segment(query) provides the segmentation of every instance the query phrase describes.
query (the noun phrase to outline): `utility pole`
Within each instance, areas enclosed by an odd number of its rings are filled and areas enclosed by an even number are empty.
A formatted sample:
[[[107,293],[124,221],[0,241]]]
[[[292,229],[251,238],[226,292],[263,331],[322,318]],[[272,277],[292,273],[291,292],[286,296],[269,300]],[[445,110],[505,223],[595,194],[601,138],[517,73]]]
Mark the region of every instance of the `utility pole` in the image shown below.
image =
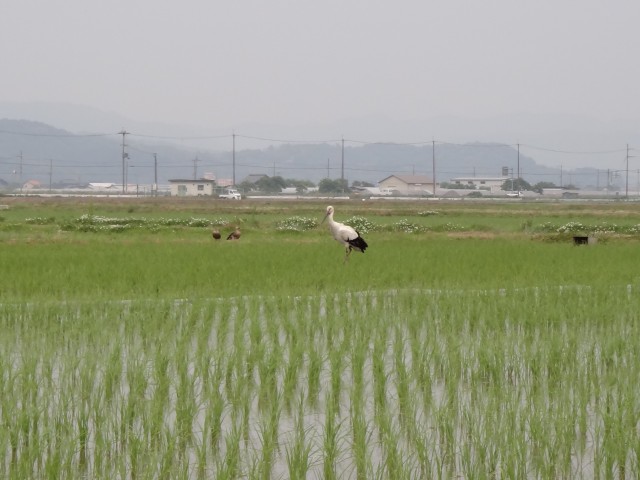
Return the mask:
[[[193,161],[194,165],[193,170],[193,179],[196,180],[197,180],[197,162],[199,162],[200,161],[197,156],[196,156]],[[235,182],[234,183],[235,185]]]
[[[19,158],[20,158],[19,175],[19,179],[21,192],[22,192],[23,184],[23,153],[24,152],[20,151]]]
[[[344,137],[342,137],[341,159],[341,183],[344,194]]]
[[[125,148],[126,144],[125,141],[126,135],[130,133],[123,129],[118,133],[122,135],[122,194],[126,193],[127,188],[126,187],[126,159],[128,158],[128,154],[125,152]]]
[[[49,177],[49,192],[51,192],[52,188],[52,159],[50,159]]]
[[[327,162],[327,177],[325,178],[330,179],[330,160],[328,157]]]
[[[517,147],[517,175],[518,187],[518,191],[519,193],[521,189],[520,184],[521,186],[520,179],[520,146],[518,142]]]
[[[157,170],[157,154],[153,152],[154,160],[154,186],[153,191],[154,189],[154,196],[157,196],[158,189]]]
[[[435,140],[432,139],[432,166],[433,186],[433,192],[434,198],[436,195],[436,167],[435,146]]]
[[[625,197],[628,202],[628,193],[629,173],[629,146],[627,143],[626,148],[626,180]]]
[[[232,147],[232,177],[233,185],[235,188],[236,180],[236,171],[235,156],[236,158],[235,149],[235,140],[236,136],[235,131],[232,135],[232,139],[233,143]]]

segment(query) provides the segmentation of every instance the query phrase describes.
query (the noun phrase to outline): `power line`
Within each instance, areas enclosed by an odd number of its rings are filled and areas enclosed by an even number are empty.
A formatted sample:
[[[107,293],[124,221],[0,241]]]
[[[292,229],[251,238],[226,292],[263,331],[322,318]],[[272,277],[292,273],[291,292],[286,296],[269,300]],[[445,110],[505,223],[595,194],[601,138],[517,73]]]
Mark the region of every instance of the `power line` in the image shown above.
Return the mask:
[[[210,140],[226,138],[230,138],[232,136],[228,134],[224,135],[198,136],[189,137],[187,136],[167,136],[151,135],[131,133],[132,136],[138,137],[158,139],[175,140],[179,140],[183,141],[188,140]]]
[[[28,132],[18,132],[6,130],[0,130],[0,133],[21,136],[44,137],[78,138],[93,137],[97,137],[114,136],[120,133],[107,133],[85,134],[76,134],[72,133],[60,134],[51,134]]]
[[[280,139],[261,137],[244,135],[236,134],[237,137],[242,138],[254,140],[267,141],[281,143],[304,144],[304,143],[313,144],[338,143],[340,142],[340,139],[318,140],[302,140]]]
[[[611,150],[599,151],[578,151],[564,150],[552,149],[543,147],[535,146],[524,144],[520,144],[520,146],[537,150],[550,152],[554,153],[571,154],[593,155],[594,154],[608,154],[621,153],[627,151],[624,149]]]

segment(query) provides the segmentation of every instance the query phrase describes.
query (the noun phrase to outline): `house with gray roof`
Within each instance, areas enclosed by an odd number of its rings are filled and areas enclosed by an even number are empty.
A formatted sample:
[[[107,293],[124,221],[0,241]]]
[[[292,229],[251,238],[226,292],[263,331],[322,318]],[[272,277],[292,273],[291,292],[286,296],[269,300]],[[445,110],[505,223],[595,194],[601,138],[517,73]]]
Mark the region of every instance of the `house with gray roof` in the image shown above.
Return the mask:
[[[389,190],[395,192],[400,195],[415,196],[428,196],[433,195],[434,189],[433,179],[425,175],[415,174],[410,175],[398,174],[394,174],[379,181],[378,183],[380,190]]]

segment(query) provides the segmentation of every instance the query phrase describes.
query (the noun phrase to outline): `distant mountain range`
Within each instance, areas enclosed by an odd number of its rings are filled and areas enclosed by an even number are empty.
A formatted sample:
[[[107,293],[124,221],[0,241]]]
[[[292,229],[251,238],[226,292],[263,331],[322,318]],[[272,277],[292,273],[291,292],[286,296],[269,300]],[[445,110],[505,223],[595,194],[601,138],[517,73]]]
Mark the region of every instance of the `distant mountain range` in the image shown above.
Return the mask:
[[[543,149],[533,150],[522,145],[518,155],[518,145],[484,141],[457,143],[438,140],[430,141],[386,143],[382,138],[335,138],[324,141],[311,141],[302,127],[292,130],[288,140],[277,139],[278,128],[252,126],[274,137],[257,137],[192,127],[153,123],[132,122],[120,116],[85,107],[66,105],[0,103],[0,179],[10,183],[18,183],[33,179],[43,182],[106,182],[121,183],[123,179],[123,137],[125,142],[125,176],[128,183],[150,184],[156,175],[161,184],[173,178],[190,178],[212,174],[218,178],[234,178],[238,184],[248,175],[257,173],[317,181],[323,178],[339,178],[343,175],[350,181],[365,181],[375,183],[395,173],[421,173],[432,176],[434,151],[437,182],[446,182],[455,177],[499,177],[506,166],[510,174],[516,175],[519,167],[521,177],[530,183],[548,182],[586,186],[604,186],[608,177],[616,184],[624,174],[623,165],[617,161],[608,168],[546,166],[533,159],[529,152],[563,154]],[[622,149],[613,156],[620,158]],[[575,152],[570,156],[575,164]]]

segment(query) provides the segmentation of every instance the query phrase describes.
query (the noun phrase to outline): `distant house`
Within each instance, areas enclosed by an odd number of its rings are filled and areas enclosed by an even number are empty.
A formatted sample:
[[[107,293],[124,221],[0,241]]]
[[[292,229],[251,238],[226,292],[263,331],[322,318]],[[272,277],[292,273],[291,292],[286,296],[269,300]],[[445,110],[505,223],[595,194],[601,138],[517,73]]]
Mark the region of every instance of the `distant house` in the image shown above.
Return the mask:
[[[467,186],[465,187],[473,186],[477,189],[487,190],[491,192],[496,192],[501,190],[504,182],[511,179],[511,177],[458,177],[450,179],[451,183]]]
[[[25,183],[24,184],[22,188],[26,190],[34,189],[38,189],[41,188],[41,182],[37,180],[30,180]]]
[[[391,175],[378,182],[379,188],[383,190],[397,191],[401,195],[415,195],[419,196],[432,195],[434,189],[433,180],[429,177],[425,175]]]
[[[201,179],[196,180],[180,179],[169,179],[170,187],[170,192],[171,196],[211,196],[214,192],[214,188],[216,184],[215,180]]]
[[[235,186],[233,180],[234,179],[224,178],[219,178],[216,182],[218,187],[231,187]]]

